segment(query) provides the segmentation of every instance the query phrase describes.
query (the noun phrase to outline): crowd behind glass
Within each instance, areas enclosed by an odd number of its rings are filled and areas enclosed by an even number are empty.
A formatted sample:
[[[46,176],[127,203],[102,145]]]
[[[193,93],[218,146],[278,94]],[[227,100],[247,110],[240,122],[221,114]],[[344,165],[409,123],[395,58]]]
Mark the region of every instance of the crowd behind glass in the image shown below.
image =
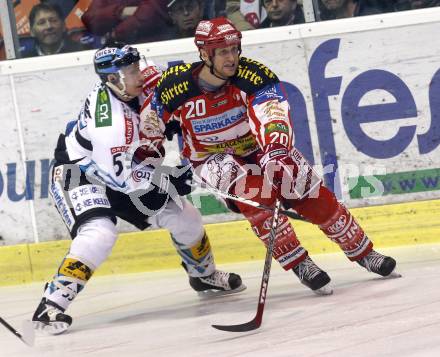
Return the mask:
[[[14,0],[13,3],[20,49],[16,57],[21,58],[70,52],[98,48],[109,39],[130,43],[140,43],[169,40],[194,36],[195,27],[200,20],[226,15],[241,31],[305,23],[307,19],[303,11],[303,0],[40,0]],[[431,7],[440,6],[440,0],[312,0],[314,21],[322,21]],[[5,59],[4,44],[0,34],[0,61]]]

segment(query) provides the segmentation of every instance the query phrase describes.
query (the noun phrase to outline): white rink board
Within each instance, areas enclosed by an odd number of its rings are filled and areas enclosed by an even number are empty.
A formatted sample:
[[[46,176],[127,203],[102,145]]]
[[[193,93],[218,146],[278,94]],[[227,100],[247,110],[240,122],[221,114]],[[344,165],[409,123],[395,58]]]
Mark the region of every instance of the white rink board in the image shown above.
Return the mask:
[[[9,76],[0,76],[0,89],[2,94],[0,97],[0,115],[2,126],[0,133],[0,208],[0,237],[8,242],[17,243],[28,241],[33,241],[31,218],[29,203],[25,198],[19,199],[16,195],[20,196],[24,193],[25,187],[25,176],[21,152],[19,136],[14,108],[14,99]],[[9,194],[7,189],[8,175],[8,171],[12,176],[12,171],[15,167],[16,172],[16,176],[15,184],[9,188],[14,191]],[[0,240],[0,245],[3,241],[4,240]]]
[[[314,87],[326,86],[330,96],[322,102],[328,102],[338,165],[343,182],[347,176],[370,175],[374,173],[382,174],[440,168],[440,139],[440,38],[436,36],[429,38],[429,45],[420,45],[425,36],[440,28],[439,22],[403,28],[392,28],[353,33],[342,36],[329,36],[307,39],[305,46],[311,49],[314,56],[322,48],[321,52],[334,51],[325,68],[325,79],[310,78],[313,96],[316,98],[323,93]],[[362,133],[370,143],[350,134],[343,122],[358,121],[358,115],[349,116],[350,109],[347,104],[353,95],[353,88],[360,91],[359,86],[376,88],[365,92],[359,100],[359,107],[363,107],[367,114],[374,115],[372,122],[358,124]],[[409,193],[369,199],[368,204],[379,204],[435,198],[440,197],[438,185],[437,192]],[[366,199],[351,200],[344,185],[344,199],[352,206],[366,206]],[[387,117],[386,110],[397,101],[396,96],[401,102],[398,108],[392,109],[391,115],[393,119],[381,121]],[[325,113],[319,112],[316,102],[314,106],[315,113],[314,120],[327,121]],[[323,144],[331,135],[321,134],[327,139],[318,140],[321,152],[328,151],[328,144]],[[340,88],[332,91],[331,80],[339,81]],[[388,143],[393,137],[397,141],[393,144]],[[376,80],[386,77],[383,84]],[[381,89],[385,85],[391,85],[387,90]],[[407,136],[403,134],[404,129],[410,131]],[[323,127],[317,124],[317,133]],[[396,80],[395,84],[390,84],[390,80]],[[377,112],[373,113],[376,105]]]
[[[326,175],[327,182],[349,206],[357,206],[439,198],[439,187],[429,187],[425,190],[409,190],[399,193],[392,190],[394,183],[389,183],[390,195],[365,199],[350,198],[346,186],[347,178],[367,174],[372,168],[392,173],[440,168],[439,139],[431,129],[439,125],[440,113],[431,113],[430,105],[440,109],[439,86],[433,86],[431,104],[429,97],[430,82],[440,67],[440,37],[431,35],[439,30],[440,8],[403,13],[399,13],[265,30],[257,30],[244,33],[243,52],[245,56],[257,59],[272,68],[289,87],[298,147],[322,172],[323,152],[332,153],[332,141],[342,184]],[[0,221],[0,243],[12,244],[34,241],[33,228],[37,230],[40,241],[67,238],[67,232],[50,201],[47,192],[49,166],[58,134],[63,131],[67,122],[76,118],[82,102],[97,78],[91,65],[93,50],[78,53],[0,62],[0,109],[4,123],[0,136],[2,151],[0,158],[0,201],[2,217]],[[392,120],[360,124],[362,131],[371,138],[384,141],[393,137],[402,126],[412,126],[415,130],[406,147],[399,153],[384,159],[375,158],[368,154],[371,144],[363,153],[349,138],[342,122],[343,100],[351,94],[347,89],[355,78],[372,70],[388,71],[405,85],[414,101],[415,114],[405,119]],[[147,57],[165,65],[172,61],[196,61],[198,57],[191,38],[163,43],[140,45],[140,49]],[[15,118],[22,124],[25,160],[36,169],[27,190],[35,194],[14,202],[7,190],[15,184],[17,193],[23,192],[25,183],[19,137]],[[395,102],[394,94],[383,90],[371,90],[358,101],[361,106]],[[333,44],[333,58],[327,61],[323,45]],[[432,138],[430,150],[421,154],[419,140],[429,143]],[[36,228],[32,226],[30,200],[34,203]],[[318,135],[323,124],[330,128],[329,135]],[[7,174],[8,167],[17,166],[17,175]],[[435,171],[430,173],[432,181],[439,181]],[[321,74],[315,67],[311,70],[312,62],[323,70]],[[131,230],[131,226],[123,225],[121,231]],[[321,108],[327,101],[329,110]],[[397,178],[396,185],[402,184]]]

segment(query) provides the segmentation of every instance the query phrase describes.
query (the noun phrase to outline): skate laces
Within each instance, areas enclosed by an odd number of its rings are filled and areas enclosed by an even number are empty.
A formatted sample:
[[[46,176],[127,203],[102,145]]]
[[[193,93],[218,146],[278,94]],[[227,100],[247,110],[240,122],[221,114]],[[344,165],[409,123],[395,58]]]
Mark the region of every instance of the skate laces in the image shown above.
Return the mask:
[[[361,259],[360,263],[370,272],[379,272],[382,264],[385,259],[385,256],[375,251],[371,251],[368,255]]]
[[[299,280],[304,280],[311,281],[311,280],[322,272],[320,268],[308,257],[303,261],[298,265],[298,266],[294,268],[294,270],[299,278],[301,279]]]
[[[226,290],[232,289],[231,288],[229,284],[229,273],[224,271],[216,270],[215,272],[210,275],[206,277],[200,277],[201,281],[208,284],[215,286],[224,288]]]
[[[58,314],[63,314],[63,312],[59,309],[49,304],[45,304],[45,307],[43,311],[39,314],[38,313],[38,318],[42,318],[42,316],[46,313],[50,321],[56,321],[56,316],[57,318]]]

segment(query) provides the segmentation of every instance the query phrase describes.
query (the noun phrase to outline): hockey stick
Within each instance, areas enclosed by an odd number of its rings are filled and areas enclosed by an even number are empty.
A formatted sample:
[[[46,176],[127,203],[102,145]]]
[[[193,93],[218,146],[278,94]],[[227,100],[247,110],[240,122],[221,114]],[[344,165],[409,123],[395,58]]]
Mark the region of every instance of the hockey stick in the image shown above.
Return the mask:
[[[0,316],[0,323],[2,324],[11,332],[17,337],[22,340],[25,344],[32,347],[34,344],[35,334],[33,326],[31,322],[29,321],[23,321],[22,325],[23,331],[23,333],[21,334],[2,318]]]
[[[275,206],[272,223],[270,231],[270,236],[266,254],[263,272],[260,289],[257,312],[253,320],[246,323],[235,325],[212,325],[215,329],[232,332],[245,332],[255,330],[261,326],[265,304],[272,260],[272,254],[276,237],[279,213],[281,212],[280,207],[280,200],[277,198]]]
[[[227,199],[230,199],[236,201],[261,209],[273,211],[273,208],[263,205],[255,201],[250,200],[231,193],[222,191],[215,188],[203,181],[198,176],[194,175],[193,177],[198,184],[203,188],[215,195],[217,195]],[[285,215],[290,218],[307,222],[305,219],[296,213],[286,210],[280,210],[279,212]]]

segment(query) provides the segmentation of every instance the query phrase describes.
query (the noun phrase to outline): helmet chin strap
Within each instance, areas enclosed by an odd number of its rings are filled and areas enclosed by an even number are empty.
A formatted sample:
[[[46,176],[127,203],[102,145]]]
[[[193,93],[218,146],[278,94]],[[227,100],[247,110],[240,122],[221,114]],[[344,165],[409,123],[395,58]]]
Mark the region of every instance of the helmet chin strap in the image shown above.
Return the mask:
[[[218,75],[214,72],[214,66],[213,62],[210,57],[211,66],[207,65],[206,62],[205,61],[205,66],[206,64],[210,70],[210,73],[217,78],[221,80],[227,81],[228,79],[229,81],[229,77],[227,77],[225,78]]]
[[[226,81],[230,79],[230,77],[225,77],[227,78],[217,75],[214,71],[214,66],[213,55],[209,55],[209,57],[208,58],[211,64],[210,66],[202,57],[201,53],[199,53],[199,56],[200,58],[209,69],[211,74],[217,78],[221,80]],[[241,46],[239,46],[239,57],[241,54]]]
[[[108,80],[105,84],[118,96],[118,97],[124,101],[129,101],[135,97],[135,96],[128,95],[126,92],[126,87],[124,79],[124,75],[122,71],[118,71],[119,77],[119,82],[122,86],[122,90],[116,85]]]
[[[199,51],[199,57],[202,61],[209,69],[211,74],[217,78],[221,80],[225,81],[229,80],[229,78],[225,78],[218,75],[214,73],[214,67],[213,60],[213,56],[210,56],[208,57],[211,64],[210,66],[203,58],[201,53]]]

